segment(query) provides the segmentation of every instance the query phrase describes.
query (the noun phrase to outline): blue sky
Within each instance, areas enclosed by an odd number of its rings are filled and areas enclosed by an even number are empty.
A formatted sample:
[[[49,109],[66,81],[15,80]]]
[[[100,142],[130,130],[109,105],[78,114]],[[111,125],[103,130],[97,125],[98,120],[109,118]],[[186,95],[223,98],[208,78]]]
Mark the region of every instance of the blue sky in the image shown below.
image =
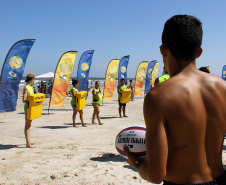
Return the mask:
[[[0,69],[10,48],[17,40],[26,39],[36,39],[28,57],[23,77],[29,72],[33,72],[37,75],[48,72],[54,72],[59,59],[64,52],[73,50],[78,52],[73,71],[72,76],[76,77],[78,64],[81,54],[87,50],[95,49],[92,66],[90,72],[90,77],[104,77],[108,63],[113,59],[119,59],[126,55],[130,55],[130,59],[128,67],[128,77],[134,77],[138,64],[142,61],[158,60],[159,64],[159,73],[162,73],[163,62],[159,50],[161,43],[161,35],[165,21],[174,15],[179,14],[186,14],[193,15],[200,19],[203,24],[203,54],[197,61],[197,67],[206,66],[211,65],[211,73],[220,76],[222,68],[226,63],[226,59],[225,55],[226,49],[226,1],[194,0],[189,1],[175,0],[164,0],[160,1],[148,0],[64,0],[40,0],[36,1],[24,0],[2,0],[0,3],[1,30],[0,39]]]

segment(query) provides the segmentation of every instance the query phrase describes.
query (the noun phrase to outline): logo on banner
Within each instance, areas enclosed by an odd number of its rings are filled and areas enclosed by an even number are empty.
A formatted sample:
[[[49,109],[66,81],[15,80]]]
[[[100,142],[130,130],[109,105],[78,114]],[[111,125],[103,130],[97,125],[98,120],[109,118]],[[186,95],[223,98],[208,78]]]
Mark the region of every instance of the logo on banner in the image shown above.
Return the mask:
[[[139,75],[144,75],[145,71],[142,69],[141,68],[138,72]]]
[[[109,76],[109,80],[112,80],[113,79],[112,76]]]
[[[124,75],[121,74],[121,78],[124,78]]]
[[[85,62],[81,64],[81,70],[83,71],[87,71],[89,69],[89,65]]]
[[[60,66],[60,71],[64,73],[68,73],[70,70],[71,69],[70,64],[66,63],[62,63]]]
[[[9,73],[8,77],[11,78],[16,78],[17,76],[17,72],[9,71]]]
[[[139,79],[142,79],[142,76],[139,76]]]
[[[226,71],[223,71],[223,74],[226,75]]]
[[[124,66],[121,67],[121,72],[124,73],[126,72],[126,67]]]
[[[84,79],[86,76],[86,74],[85,73],[81,73],[81,75]]]
[[[14,69],[17,69],[21,67],[23,63],[21,58],[17,56],[12,56],[14,57],[10,58],[9,63],[10,67]]]
[[[60,74],[60,78],[66,80],[66,75],[62,74]]]
[[[114,68],[110,68],[109,71],[110,76],[111,75],[115,75],[116,72]]]
[[[148,72],[150,75],[153,69],[151,67],[148,71]]]

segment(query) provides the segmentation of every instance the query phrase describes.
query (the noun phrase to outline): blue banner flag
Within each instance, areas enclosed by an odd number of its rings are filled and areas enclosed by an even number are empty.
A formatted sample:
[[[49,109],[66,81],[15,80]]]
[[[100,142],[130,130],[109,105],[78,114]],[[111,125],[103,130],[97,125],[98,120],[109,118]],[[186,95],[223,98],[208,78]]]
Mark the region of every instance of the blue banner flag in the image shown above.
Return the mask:
[[[89,72],[91,67],[93,54],[94,52],[94,50],[89,50],[85,52],[81,55],[80,61],[78,65],[77,80],[79,81],[79,85],[77,89],[80,91],[78,92],[83,91],[87,91],[87,97],[88,95],[88,86]]]
[[[121,78],[124,78],[125,80],[125,85],[127,85],[127,68],[129,60],[129,56],[130,58],[129,54],[128,56],[123,56],[125,57],[121,58],[119,65],[118,72],[118,84],[120,84],[121,80]]]
[[[157,64],[157,61],[151,61],[148,65],[146,73],[145,88],[145,94],[146,94],[151,90],[152,86],[152,75],[153,77],[152,73],[156,64]]]
[[[222,80],[223,78],[226,82],[226,65],[224,65],[222,71]]]
[[[21,80],[24,70],[27,58],[31,48],[33,45],[35,41],[35,39],[27,39],[19,41],[12,46],[7,55],[4,62],[1,73],[0,84],[0,112],[4,112],[15,111],[16,109],[18,96],[19,84]]]

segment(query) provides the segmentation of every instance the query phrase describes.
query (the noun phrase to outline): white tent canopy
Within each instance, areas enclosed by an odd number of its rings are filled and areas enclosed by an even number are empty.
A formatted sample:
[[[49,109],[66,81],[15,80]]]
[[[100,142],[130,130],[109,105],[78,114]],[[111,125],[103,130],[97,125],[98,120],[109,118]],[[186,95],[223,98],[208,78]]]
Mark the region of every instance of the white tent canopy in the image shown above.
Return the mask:
[[[53,83],[54,77],[54,73],[50,72],[47,73],[43,74],[42,74],[35,77],[36,80],[41,80],[46,81],[46,92],[48,92],[48,86],[49,80],[52,80]]]
[[[53,80],[54,78],[54,73],[50,72],[47,73],[43,74],[42,74],[35,77],[35,79],[46,80],[46,79],[49,80]]]

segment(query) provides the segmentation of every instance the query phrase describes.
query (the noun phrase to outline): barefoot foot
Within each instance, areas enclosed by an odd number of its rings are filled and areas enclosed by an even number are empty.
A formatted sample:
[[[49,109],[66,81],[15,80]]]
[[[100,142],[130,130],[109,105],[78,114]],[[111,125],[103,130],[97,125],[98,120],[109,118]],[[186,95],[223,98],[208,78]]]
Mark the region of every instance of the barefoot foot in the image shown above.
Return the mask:
[[[31,142],[29,143],[32,145],[36,144],[37,143]]]
[[[121,116],[119,116],[119,118],[124,118]]]
[[[82,125],[83,127],[87,127],[87,125],[83,124]]]
[[[93,122],[91,123],[93,124],[97,124],[99,123]]]
[[[105,123],[99,123],[99,125],[103,125]]]
[[[28,148],[36,148],[34,145],[28,144],[25,146]]]
[[[73,127],[79,127],[75,124],[73,124]]]
[[[122,117],[130,117],[126,115],[125,115]]]

